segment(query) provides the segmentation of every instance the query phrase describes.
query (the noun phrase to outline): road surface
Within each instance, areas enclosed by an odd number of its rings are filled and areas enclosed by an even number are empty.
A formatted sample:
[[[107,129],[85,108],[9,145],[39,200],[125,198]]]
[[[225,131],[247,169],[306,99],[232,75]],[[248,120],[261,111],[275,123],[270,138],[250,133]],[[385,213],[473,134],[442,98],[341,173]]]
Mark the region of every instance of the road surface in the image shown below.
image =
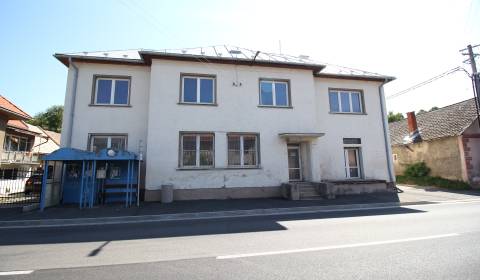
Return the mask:
[[[191,221],[93,226],[21,229],[0,229],[0,279],[269,279],[480,279],[480,202],[452,202],[439,204],[420,205],[396,208],[313,214]]]

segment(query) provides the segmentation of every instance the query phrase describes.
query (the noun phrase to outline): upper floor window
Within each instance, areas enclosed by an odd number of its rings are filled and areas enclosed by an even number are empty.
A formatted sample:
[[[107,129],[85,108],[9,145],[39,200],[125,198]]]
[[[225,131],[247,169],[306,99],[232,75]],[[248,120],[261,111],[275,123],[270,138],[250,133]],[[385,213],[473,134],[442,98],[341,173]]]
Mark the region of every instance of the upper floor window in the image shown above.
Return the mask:
[[[180,167],[213,167],[214,163],[214,135],[210,133],[181,133],[180,136]]]
[[[258,165],[258,152],[257,135],[253,134],[228,134],[228,166],[238,166],[253,167]]]
[[[130,77],[109,77],[95,76],[95,88],[94,95],[92,99],[92,104],[97,105],[103,105],[122,106],[129,105],[130,89]]]
[[[335,113],[362,113],[364,112],[362,96],[362,92],[353,90],[337,90],[333,89],[329,91],[330,112]]]
[[[4,142],[4,150],[7,151],[28,151],[29,149],[30,144],[28,138],[14,135],[7,134],[5,137]]]
[[[285,80],[260,80],[260,98],[259,98],[261,106],[288,107],[292,106],[291,105],[289,85],[289,81]]]
[[[216,81],[215,76],[201,75],[182,75],[181,78],[181,103],[198,104],[216,104],[215,95],[215,83]]]
[[[96,134],[92,134],[90,135],[89,146],[89,150],[93,152],[98,152],[104,149],[125,150],[126,150],[127,144],[127,135],[114,135]]]

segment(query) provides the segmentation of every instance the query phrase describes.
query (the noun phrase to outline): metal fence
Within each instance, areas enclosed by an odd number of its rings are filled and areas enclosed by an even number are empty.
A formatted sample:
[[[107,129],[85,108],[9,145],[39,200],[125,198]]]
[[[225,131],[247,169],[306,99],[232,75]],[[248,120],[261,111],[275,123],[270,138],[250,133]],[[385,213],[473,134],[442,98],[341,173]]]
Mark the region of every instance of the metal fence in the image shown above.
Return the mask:
[[[4,168],[0,169],[0,207],[22,205],[37,203],[40,201],[40,197],[42,186],[43,171],[34,167],[27,167],[25,168]]]

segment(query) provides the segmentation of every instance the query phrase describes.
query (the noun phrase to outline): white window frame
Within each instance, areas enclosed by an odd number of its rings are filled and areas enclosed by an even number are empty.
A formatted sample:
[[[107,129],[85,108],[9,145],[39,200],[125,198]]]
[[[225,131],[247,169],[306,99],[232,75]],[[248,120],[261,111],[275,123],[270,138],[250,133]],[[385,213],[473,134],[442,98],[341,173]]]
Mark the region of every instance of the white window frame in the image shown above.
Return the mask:
[[[180,136],[180,167],[183,168],[210,168],[214,167],[215,163],[215,135],[212,133],[199,133],[201,134],[193,133],[182,133]],[[183,160],[184,151],[183,144],[183,137],[185,136],[195,136],[196,141],[196,145],[195,156],[196,162],[195,166],[191,165],[189,165],[185,166]],[[212,165],[200,165],[200,147],[201,139],[200,141],[201,136],[208,136],[212,137]]]
[[[95,105],[100,105],[119,106],[128,106],[130,103],[130,79],[128,78],[112,78],[104,77],[98,76],[100,77],[96,77],[95,86],[95,93],[93,103]],[[110,99],[109,103],[97,103],[98,91],[99,80],[108,80],[112,81],[112,85],[110,95]],[[127,89],[128,87],[127,99],[127,103],[123,104],[115,104],[115,93],[116,81],[126,81],[128,82]]]
[[[91,134],[90,136],[89,151],[94,152],[93,149],[94,139],[97,138],[107,138],[107,149],[109,149],[111,148],[111,144],[112,138],[123,138],[124,142],[124,150],[126,151],[128,147],[127,148],[128,140],[128,135],[109,135],[95,134]]]
[[[200,104],[207,105],[216,104],[216,77],[211,76],[207,76],[183,75],[182,78],[181,100],[181,103],[192,104]],[[197,92],[196,93],[196,101],[194,102],[189,101],[185,101],[184,95],[185,87],[185,78],[194,79],[196,79],[197,86],[196,87]],[[212,86],[212,102],[200,102],[201,92],[201,87],[200,87],[202,78],[203,79],[208,80],[212,80],[213,85]]]
[[[247,134],[240,134],[232,133],[227,135],[227,165],[231,167],[255,167],[259,166],[258,149],[259,149],[258,140],[258,135],[256,134],[251,134],[245,133]],[[240,165],[232,165],[228,164],[229,161],[228,156],[229,149],[228,144],[229,141],[228,137],[230,137],[231,136],[239,136],[240,138]],[[255,164],[253,165],[245,165],[244,160],[244,136],[248,136],[249,137],[254,136],[255,138]]]
[[[260,81],[260,85],[259,90],[260,90],[259,94],[259,98],[260,106],[281,107],[290,107],[290,93],[289,83],[288,81],[280,80],[275,80],[261,79]],[[286,105],[277,105],[276,102],[276,93],[275,84],[277,83],[286,84],[286,101],[287,101]],[[272,85],[272,98],[273,103],[272,105],[268,104],[262,104],[262,83],[271,83]]]
[[[329,108],[331,113],[346,114],[362,114],[364,113],[363,102],[363,95],[362,91],[358,90],[348,90],[336,89],[332,89],[327,93],[332,94],[336,94],[338,103],[339,105],[339,111],[331,111],[330,97],[329,100]],[[352,97],[353,93],[358,93],[359,95],[359,100],[360,112],[354,112],[353,110],[353,106]],[[349,97],[349,111],[344,111],[344,110],[341,99],[341,94],[339,93],[348,93]]]
[[[345,170],[345,174],[347,179],[361,179],[362,177],[362,168],[360,158],[360,147],[358,146],[346,146],[348,147],[344,147],[344,154]],[[354,150],[357,161],[357,166],[350,167],[349,163],[348,158],[348,151],[350,150]],[[354,177],[351,176],[350,172],[350,168],[357,168],[358,170],[358,176]]]

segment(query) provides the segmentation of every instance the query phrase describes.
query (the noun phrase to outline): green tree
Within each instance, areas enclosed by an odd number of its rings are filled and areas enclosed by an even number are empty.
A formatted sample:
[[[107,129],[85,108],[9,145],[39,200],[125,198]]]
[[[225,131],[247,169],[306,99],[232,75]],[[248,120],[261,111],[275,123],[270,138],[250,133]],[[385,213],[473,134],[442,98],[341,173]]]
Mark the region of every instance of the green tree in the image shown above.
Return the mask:
[[[420,110],[419,110],[417,114],[422,114],[428,112],[426,110],[422,109]]]
[[[399,121],[404,119],[404,117],[402,113],[393,113],[391,110],[388,114],[388,121],[389,123]]]
[[[53,131],[57,132],[61,132],[62,119],[63,113],[63,106],[59,105],[53,105],[43,112],[36,114],[32,119],[27,122],[31,124],[42,127],[44,129]]]
[[[435,106],[433,107],[428,111],[431,112],[439,109],[439,107]]]

